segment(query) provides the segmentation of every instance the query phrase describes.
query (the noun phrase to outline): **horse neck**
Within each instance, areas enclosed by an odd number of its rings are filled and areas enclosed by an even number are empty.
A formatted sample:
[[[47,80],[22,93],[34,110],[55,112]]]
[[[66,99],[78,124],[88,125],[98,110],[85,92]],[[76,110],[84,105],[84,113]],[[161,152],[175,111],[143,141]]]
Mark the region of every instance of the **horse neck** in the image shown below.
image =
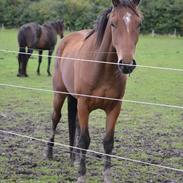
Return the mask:
[[[113,46],[112,45],[112,35],[110,22],[108,22],[106,27],[105,32],[103,36],[103,39],[101,43],[99,48],[100,52],[106,53],[104,55],[103,53],[103,58],[99,58],[107,62],[113,62],[114,60],[117,56],[116,52]],[[111,60],[109,59],[110,57],[111,59]]]
[[[102,42],[99,48],[99,52],[97,56],[96,60],[100,61],[109,62],[115,62],[118,58],[115,50],[112,45],[112,35],[110,27],[110,26],[109,22],[108,24],[105,31]],[[109,73],[116,71],[116,69],[115,65],[111,64],[105,64],[105,69],[109,71],[107,72],[111,72]],[[103,65],[102,63],[101,65]]]
[[[59,29],[60,31],[60,27],[57,26],[59,25],[52,24],[53,29],[55,30],[58,35],[60,33]]]

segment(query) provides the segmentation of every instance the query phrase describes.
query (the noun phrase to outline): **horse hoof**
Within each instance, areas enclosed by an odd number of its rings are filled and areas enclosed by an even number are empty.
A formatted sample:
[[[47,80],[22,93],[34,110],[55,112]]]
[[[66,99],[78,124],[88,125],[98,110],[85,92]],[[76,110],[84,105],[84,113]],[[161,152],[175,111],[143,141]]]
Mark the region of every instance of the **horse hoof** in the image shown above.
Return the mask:
[[[77,169],[80,165],[80,158],[78,154],[71,153],[70,158],[72,166],[76,167]]]
[[[49,146],[46,152],[46,158],[50,160],[54,159],[53,158],[53,151]]]
[[[18,73],[17,76],[18,77],[28,77],[28,75],[26,74],[22,74]]]
[[[74,158],[70,158],[70,162],[71,166],[74,166],[74,160],[75,162]]]
[[[82,176],[78,178],[77,183],[86,183],[86,176]]]
[[[74,160],[74,162],[73,163],[75,168],[79,168],[80,164],[80,161],[78,160]]]
[[[48,154],[47,152],[46,158],[49,160],[53,160],[53,155],[52,154]]]
[[[104,174],[104,183],[112,183],[111,178],[111,173],[110,169],[106,169],[108,170],[105,170],[103,176]]]

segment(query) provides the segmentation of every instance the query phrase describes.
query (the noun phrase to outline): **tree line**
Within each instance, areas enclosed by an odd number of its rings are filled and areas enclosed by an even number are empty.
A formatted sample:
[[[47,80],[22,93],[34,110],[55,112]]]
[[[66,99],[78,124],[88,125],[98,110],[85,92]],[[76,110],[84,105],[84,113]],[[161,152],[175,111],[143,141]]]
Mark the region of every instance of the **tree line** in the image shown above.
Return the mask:
[[[111,6],[111,0],[0,0],[0,25],[10,28],[17,28],[26,23],[31,22],[36,22],[40,23],[62,19],[64,19],[65,27],[70,30],[78,30],[86,28],[92,28],[98,15],[102,13],[105,9]],[[153,29],[157,33],[161,34],[165,34],[172,33],[176,31],[177,34],[183,35],[183,0],[155,0],[157,1],[141,0],[140,8],[144,16],[144,19],[142,25],[142,33],[150,33]]]

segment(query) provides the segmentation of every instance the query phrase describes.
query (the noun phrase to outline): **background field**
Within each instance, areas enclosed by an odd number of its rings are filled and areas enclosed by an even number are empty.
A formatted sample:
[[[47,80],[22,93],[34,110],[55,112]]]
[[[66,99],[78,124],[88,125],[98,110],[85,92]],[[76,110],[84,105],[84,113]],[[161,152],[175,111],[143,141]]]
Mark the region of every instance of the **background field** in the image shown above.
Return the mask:
[[[183,110],[126,103],[124,103],[118,122],[115,135],[115,145],[113,154],[120,156],[168,166],[176,168],[183,169]],[[54,151],[54,161],[47,161],[44,155],[45,148],[45,144],[38,142],[0,133],[0,182],[5,183],[16,182],[31,183],[44,182],[57,183],[75,182],[77,178],[77,168],[70,165],[68,150],[59,146],[55,146]],[[0,86],[0,129],[11,131],[40,138],[47,140],[50,135],[51,123],[52,99],[52,94],[45,92],[38,92]],[[125,99],[177,105],[183,106],[183,73],[174,71],[165,71],[143,68],[137,68],[135,72],[129,77]],[[164,67],[183,68],[183,38],[179,38],[163,36],[149,37],[151,36],[141,36],[137,50],[137,58],[138,64]],[[112,159],[113,182],[137,182],[141,183],[146,182],[183,182],[183,174],[174,171],[133,163],[126,161],[119,161]],[[0,83],[4,83],[46,89],[52,89],[51,78],[46,75],[47,58],[43,58],[43,63],[41,67],[41,76],[36,76],[37,61],[37,57],[33,56],[29,63],[28,70],[29,78],[21,79],[16,77],[17,71],[17,62],[16,55],[0,52]],[[92,113],[90,119],[91,144],[90,149],[103,152],[102,141],[104,135],[105,117],[104,113],[100,110]],[[102,157],[94,155],[88,154],[87,163],[88,170],[87,174],[89,183],[102,182],[102,176],[103,164]],[[0,32],[0,49],[8,49],[17,51],[16,30],[5,30]],[[66,105],[64,107],[62,121],[58,128],[57,142],[68,144],[67,116]]]

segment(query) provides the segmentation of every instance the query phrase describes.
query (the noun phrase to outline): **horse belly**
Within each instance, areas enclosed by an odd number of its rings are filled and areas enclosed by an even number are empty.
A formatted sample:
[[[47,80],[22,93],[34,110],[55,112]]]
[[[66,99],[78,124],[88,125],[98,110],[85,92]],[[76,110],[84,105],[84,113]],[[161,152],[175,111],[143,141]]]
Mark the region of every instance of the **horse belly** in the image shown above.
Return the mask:
[[[71,60],[62,60],[61,65],[61,69],[60,67],[61,71],[62,79],[65,86],[65,87],[69,93],[74,93],[74,66]]]

